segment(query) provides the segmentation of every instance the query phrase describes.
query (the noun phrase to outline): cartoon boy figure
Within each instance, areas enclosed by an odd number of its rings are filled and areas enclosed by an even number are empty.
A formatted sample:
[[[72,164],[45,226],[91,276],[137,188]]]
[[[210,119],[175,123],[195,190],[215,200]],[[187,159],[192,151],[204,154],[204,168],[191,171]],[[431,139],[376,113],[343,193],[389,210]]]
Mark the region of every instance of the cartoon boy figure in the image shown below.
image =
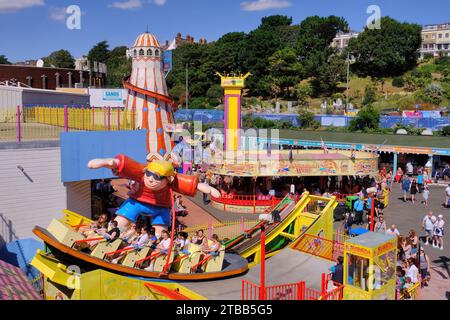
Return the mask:
[[[171,223],[171,196],[170,189],[181,194],[189,196],[194,196],[198,190],[206,194],[211,194],[213,197],[220,198],[220,192],[204,183],[199,183],[197,176],[192,176],[176,173],[171,162],[160,160],[155,160],[145,165],[138,162],[122,154],[114,158],[100,159],[94,159],[88,162],[88,167],[92,169],[105,168],[112,169],[113,173],[119,177],[134,180],[137,184],[135,190],[116,212],[116,220],[121,231],[126,230],[131,223],[135,223],[141,214],[152,217],[152,224],[155,228],[156,235],[159,236],[162,230],[166,230]]]

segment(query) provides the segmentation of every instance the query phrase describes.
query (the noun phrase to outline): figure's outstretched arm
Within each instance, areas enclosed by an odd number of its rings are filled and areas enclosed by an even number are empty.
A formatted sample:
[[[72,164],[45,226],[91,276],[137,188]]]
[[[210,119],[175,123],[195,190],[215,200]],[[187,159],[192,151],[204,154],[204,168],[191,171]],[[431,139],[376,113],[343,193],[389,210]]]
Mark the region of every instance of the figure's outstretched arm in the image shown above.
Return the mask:
[[[90,160],[88,164],[88,168],[92,169],[107,168],[114,170],[118,168],[119,166],[119,160],[115,158],[107,158],[103,159],[96,159]]]
[[[219,198],[221,197],[221,193],[216,189],[212,187],[207,184],[203,183],[198,183],[197,188],[197,190],[203,193],[208,194],[215,198]]]

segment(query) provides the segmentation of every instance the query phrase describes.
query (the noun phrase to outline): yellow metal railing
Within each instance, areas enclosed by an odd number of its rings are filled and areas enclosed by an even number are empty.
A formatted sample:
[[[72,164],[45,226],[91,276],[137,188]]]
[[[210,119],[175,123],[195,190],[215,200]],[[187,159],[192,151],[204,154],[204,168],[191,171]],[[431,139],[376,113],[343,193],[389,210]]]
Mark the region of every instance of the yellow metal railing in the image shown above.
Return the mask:
[[[47,107],[39,106],[33,107],[25,107],[23,110],[23,123],[36,123],[43,124],[65,128],[66,127],[71,130],[85,130],[89,131],[112,130],[134,130],[136,111],[119,108],[96,108],[92,107],[86,108],[81,107],[75,108]]]
[[[232,239],[241,234],[247,230],[253,227],[257,224],[259,220],[255,219],[242,219],[244,220],[225,221],[213,223],[199,225],[187,228],[182,231],[189,233],[187,234],[192,237],[198,230],[203,230],[205,235],[210,237],[213,234],[217,234],[220,240],[228,239]]]
[[[419,279],[419,281],[409,288],[408,287],[405,291],[407,292],[401,292],[399,295],[398,300],[421,300],[421,282]]]

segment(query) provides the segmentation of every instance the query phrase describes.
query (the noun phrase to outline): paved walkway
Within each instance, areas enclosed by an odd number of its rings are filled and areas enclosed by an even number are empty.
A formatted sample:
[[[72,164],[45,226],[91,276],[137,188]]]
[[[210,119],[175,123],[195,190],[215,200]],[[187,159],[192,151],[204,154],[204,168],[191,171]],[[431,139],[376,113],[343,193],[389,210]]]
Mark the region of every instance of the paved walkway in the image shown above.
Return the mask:
[[[429,287],[423,288],[422,295],[423,299],[428,300],[435,300],[450,299],[450,242],[448,236],[448,232],[450,225],[450,209],[446,209],[442,205],[444,201],[445,193],[445,186],[430,186],[430,202],[428,207],[420,203],[422,200],[422,195],[418,193],[417,198],[419,201],[413,204],[409,201],[405,203],[402,197],[403,195],[399,184],[394,184],[392,192],[390,196],[389,206],[383,211],[388,228],[392,224],[396,224],[399,230],[402,235],[407,235],[410,229],[414,229],[419,236],[424,236],[421,226],[421,221],[429,210],[433,211],[435,216],[443,213],[446,224],[446,234],[444,237],[444,250],[440,250],[429,246],[424,246],[425,251],[428,255],[430,259],[432,267],[431,274],[432,275]]]
[[[194,197],[189,199],[200,207],[207,211],[207,212],[218,220],[221,221],[230,221],[241,220],[241,217],[243,217],[250,220],[253,219],[258,219],[258,214],[249,214],[241,213],[227,212],[219,210],[214,207],[210,204],[208,205],[204,205],[203,202],[203,198],[201,193],[196,193],[198,194]]]

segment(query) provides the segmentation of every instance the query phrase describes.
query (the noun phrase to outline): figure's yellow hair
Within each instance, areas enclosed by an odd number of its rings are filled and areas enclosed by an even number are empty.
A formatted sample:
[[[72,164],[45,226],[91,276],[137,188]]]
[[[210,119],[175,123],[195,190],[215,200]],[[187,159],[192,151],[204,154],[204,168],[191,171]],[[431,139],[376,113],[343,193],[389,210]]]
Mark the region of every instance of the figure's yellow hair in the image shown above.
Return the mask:
[[[176,176],[175,175],[176,173],[171,162],[160,160],[154,160],[147,164],[146,170],[156,173],[162,177]]]

